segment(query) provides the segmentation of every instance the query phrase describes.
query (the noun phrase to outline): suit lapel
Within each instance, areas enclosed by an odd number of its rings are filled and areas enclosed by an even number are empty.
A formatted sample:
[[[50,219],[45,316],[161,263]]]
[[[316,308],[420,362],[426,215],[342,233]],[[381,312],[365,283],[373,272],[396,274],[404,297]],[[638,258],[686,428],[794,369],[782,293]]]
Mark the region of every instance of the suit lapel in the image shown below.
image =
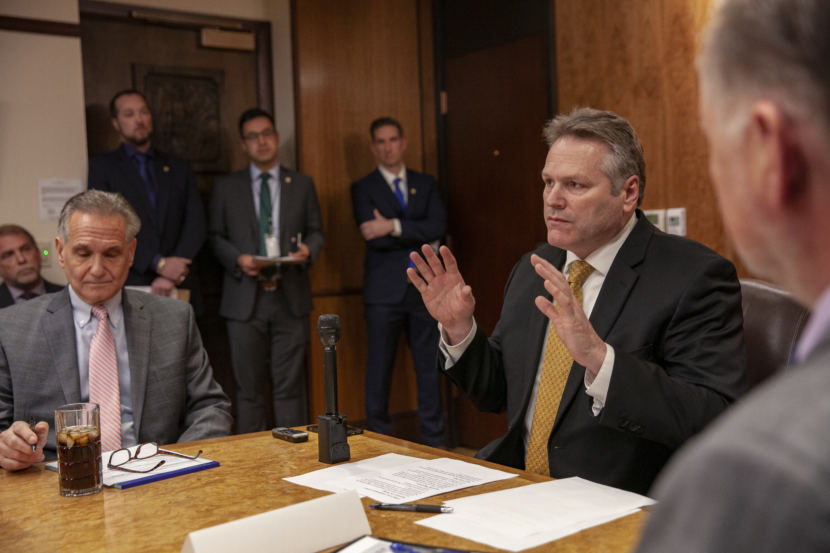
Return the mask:
[[[153,222],[154,226],[158,227],[157,217],[157,213],[150,204],[146,189],[146,185],[141,178],[135,163],[127,154],[125,148],[122,143],[118,150],[119,160],[119,169],[121,173],[121,177],[126,184],[122,189],[126,198],[139,214],[146,214],[150,216]]]
[[[288,223],[287,218],[291,209],[295,204],[295,196],[296,188],[293,184],[293,175],[289,173],[286,168],[280,166],[279,171],[279,180],[280,184],[279,191],[280,198],[279,213],[279,233],[280,249],[281,255],[287,255],[290,248],[290,236],[288,236]]]
[[[14,300],[12,296],[10,291],[5,283],[0,284],[0,306],[9,306],[14,304]]]
[[[56,294],[46,309],[46,315],[42,320],[42,331],[49,348],[56,372],[61,385],[66,403],[81,402],[81,393],[73,312],[68,289],[64,289],[61,293]]]
[[[252,253],[259,254],[259,216],[253,196],[250,170],[247,168],[236,173],[235,180],[228,203],[229,207],[228,223],[235,227],[239,224],[246,225],[250,243],[241,245],[243,251]]]
[[[159,233],[163,233],[164,229],[164,225],[171,192],[171,169],[169,159],[163,154],[155,150],[153,168],[156,187],[156,202],[157,206],[155,211]]]
[[[131,386],[131,395],[136,436],[140,434],[149,368],[151,324],[151,318],[148,312],[144,310],[144,306],[139,294],[133,294],[127,290],[123,290],[122,304],[130,370]]]
[[[610,331],[623,309],[630,293],[639,276],[633,267],[639,265],[645,254],[645,250],[652,233],[652,227],[641,217],[618,252],[604,281],[589,319],[595,331],[601,339],[606,340]],[[578,393],[583,393],[584,387],[585,368],[574,362],[565,386],[554,426],[554,433],[561,418]]]
[[[644,217],[640,217],[629,236],[623,244],[612,264],[598,296],[590,318],[591,323],[595,331],[601,339],[606,340],[610,331],[623,309],[631,291],[639,277],[638,272],[633,268],[640,265],[645,256],[646,249],[653,232],[653,228]]]

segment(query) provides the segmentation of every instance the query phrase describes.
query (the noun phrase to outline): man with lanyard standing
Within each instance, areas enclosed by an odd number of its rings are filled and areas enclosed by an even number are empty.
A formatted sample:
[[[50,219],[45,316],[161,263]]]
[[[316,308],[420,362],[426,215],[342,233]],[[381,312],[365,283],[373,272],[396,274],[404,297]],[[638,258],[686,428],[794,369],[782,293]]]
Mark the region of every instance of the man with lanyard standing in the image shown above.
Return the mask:
[[[263,110],[253,107],[242,114],[239,121],[240,144],[250,161],[248,168],[216,180],[209,210],[209,236],[215,255],[225,269],[220,314],[226,319],[236,385],[237,431],[241,433],[263,430],[273,425],[292,426],[308,422],[306,385],[305,354],[309,340],[309,315],[312,305],[308,268],[323,246],[322,222],[316,190],[310,177],[278,164],[279,137],[272,116]]]

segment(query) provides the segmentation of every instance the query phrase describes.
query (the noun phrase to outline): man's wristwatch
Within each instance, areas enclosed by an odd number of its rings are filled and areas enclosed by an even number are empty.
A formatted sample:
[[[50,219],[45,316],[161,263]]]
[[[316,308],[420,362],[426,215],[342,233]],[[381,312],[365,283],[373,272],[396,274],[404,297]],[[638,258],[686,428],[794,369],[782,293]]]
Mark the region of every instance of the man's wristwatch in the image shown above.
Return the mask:
[[[166,258],[162,257],[159,261],[156,267],[156,272],[160,275],[166,263]]]

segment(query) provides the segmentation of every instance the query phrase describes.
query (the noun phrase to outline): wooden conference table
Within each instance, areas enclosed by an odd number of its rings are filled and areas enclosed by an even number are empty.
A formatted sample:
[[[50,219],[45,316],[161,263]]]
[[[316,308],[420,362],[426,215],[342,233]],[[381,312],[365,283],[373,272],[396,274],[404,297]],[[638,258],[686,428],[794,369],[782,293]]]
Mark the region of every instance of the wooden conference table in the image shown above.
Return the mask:
[[[318,461],[317,434],[309,433],[309,442],[296,444],[274,439],[268,431],[174,445],[169,448],[188,454],[203,450],[203,457],[218,461],[220,467],[123,490],[105,488],[101,494],[77,498],[60,497],[57,475],[40,464],[13,474],[0,469],[0,551],[17,551],[29,553],[68,551],[88,553],[101,551],[180,552],[187,534],[192,531],[319,497],[329,493],[285,482],[282,478],[329,466]],[[519,477],[427,498],[424,503],[439,503],[443,500],[505,489],[548,479],[541,476],[495,465],[453,453],[369,432],[349,438],[352,462],[391,452],[423,458],[452,457],[517,473]],[[647,514],[641,512],[529,550],[533,552],[627,552],[633,547]],[[414,520],[433,515],[370,510],[371,499],[363,498],[373,535],[405,541],[481,551],[499,551],[484,545],[415,524]]]

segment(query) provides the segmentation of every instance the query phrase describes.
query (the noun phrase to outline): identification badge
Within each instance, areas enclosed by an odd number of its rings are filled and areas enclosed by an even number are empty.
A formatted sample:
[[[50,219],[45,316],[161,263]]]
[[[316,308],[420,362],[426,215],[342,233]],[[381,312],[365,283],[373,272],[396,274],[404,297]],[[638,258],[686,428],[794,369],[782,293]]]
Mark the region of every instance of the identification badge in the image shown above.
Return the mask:
[[[273,234],[266,234],[264,238],[265,245],[266,251],[266,256],[271,258],[275,258],[280,257],[280,250],[278,241],[277,237]]]

